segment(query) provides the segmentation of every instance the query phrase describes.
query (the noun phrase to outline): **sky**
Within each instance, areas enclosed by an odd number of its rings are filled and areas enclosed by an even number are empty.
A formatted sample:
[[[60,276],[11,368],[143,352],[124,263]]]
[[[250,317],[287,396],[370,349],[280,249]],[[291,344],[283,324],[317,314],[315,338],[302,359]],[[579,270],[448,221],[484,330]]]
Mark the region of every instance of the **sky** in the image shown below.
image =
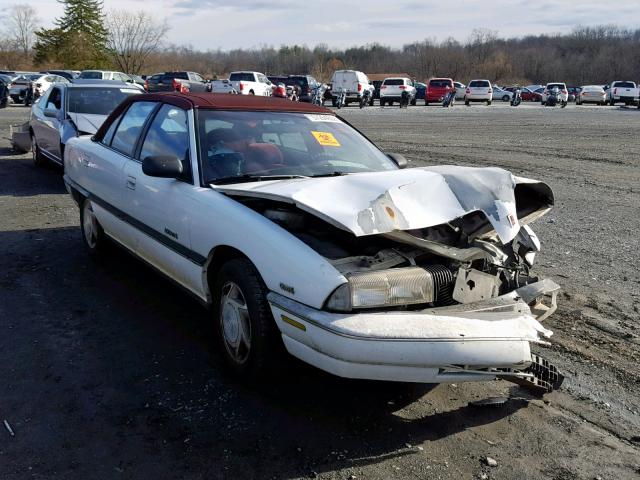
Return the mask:
[[[442,40],[451,37],[464,42],[474,28],[484,28],[496,31],[500,37],[517,37],[529,34],[556,33],[569,33],[576,25],[593,25],[612,24],[633,29],[640,28],[637,21],[639,8],[637,0],[616,0],[615,6],[607,2],[587,0],[575,4],[567,0],[560,2],[521,0],[469,0],[443,1],[363,0],[357,1],[339,0],[104,0],[105,13],[114,8],[132,11],[152,8],[151,12],[158,20],[167,19],[170,29],[167,35],[167,42],[179,45],[189,45],[200,50],[245,48],[299,44],[314,47],[317,43],[339,48],[376,43],[398,47],[405,44],[426,39]],[[37,10],[43,26],[51,26],[54,19],[62,14],[63,7],[55,0],[29,0],[29,4]],[[0,12],[18,1],[0,0]]]

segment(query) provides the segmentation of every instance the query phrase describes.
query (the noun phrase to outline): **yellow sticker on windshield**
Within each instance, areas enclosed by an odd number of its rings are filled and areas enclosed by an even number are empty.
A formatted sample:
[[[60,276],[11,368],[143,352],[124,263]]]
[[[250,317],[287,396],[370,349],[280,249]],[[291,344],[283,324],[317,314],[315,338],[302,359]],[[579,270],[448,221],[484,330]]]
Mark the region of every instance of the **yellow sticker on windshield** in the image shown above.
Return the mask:
[[[340,147],[341,145],[337,140],[332,133],[326,132],[315,131],[311,131],[311,133],[315,138],[320,145],[325,146],[331,146]]]

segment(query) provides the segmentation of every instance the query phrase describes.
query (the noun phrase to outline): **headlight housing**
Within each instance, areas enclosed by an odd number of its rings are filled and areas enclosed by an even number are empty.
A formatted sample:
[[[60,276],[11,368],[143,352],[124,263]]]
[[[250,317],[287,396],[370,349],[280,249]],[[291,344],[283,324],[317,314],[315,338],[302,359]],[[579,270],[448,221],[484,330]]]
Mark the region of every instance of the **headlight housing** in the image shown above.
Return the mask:
[[[434,278],[430,272],[420,267],[408,267],[360,273],[355,273],[348,276],[348,282],[340,286],[331,294],[326,303],[326,307],[330,310],[347,312],[356,309],[398,306],[433,302],[435,298]]]

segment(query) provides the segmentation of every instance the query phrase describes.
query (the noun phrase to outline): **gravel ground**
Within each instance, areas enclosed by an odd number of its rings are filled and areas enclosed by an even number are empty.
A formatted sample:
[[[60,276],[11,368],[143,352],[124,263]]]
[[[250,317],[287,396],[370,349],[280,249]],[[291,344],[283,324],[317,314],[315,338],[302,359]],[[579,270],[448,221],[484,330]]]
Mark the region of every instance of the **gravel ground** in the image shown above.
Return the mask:
[[[437,107],[343,109],[340,113],[386,150],[405,154],[413,167],[426,164],[492,165],[548,182],[556,194],[556,208],[533,226],[544,245],[536,269],[564,286],[559,311],[544,324],[555,332],[552,346],[539,350],[568,374],[562,389],[539,400],[507,382],[429,386],[343,380],[294,362],[272,387],[248,387],[233,383],[218,366],[207,311],[126,253],[117,251],[109,265],[89,262],[80,242],[77,209],[67,195],[57,168],[36,169],[27,155],[16,155],[9,150],[8,125],[26,120],[27,110],[19,106],[0,110],[0,363],[0,421],[6,420],[14,435],[0,423],[0,469],[3,479],[163,478],[226,479],[364,478],[631,479],[640,476],[640,376],[639,361],[640,276],[637,259],[640,200],[640,110],[615,107],[543,108],[533,104],[514,108],[501,104],[444,109]],[[511,398],[505,405],[479,408],[468,405],[473,400],[500,395]],[[486,456],[496,460],[497,466],[487,466]]]

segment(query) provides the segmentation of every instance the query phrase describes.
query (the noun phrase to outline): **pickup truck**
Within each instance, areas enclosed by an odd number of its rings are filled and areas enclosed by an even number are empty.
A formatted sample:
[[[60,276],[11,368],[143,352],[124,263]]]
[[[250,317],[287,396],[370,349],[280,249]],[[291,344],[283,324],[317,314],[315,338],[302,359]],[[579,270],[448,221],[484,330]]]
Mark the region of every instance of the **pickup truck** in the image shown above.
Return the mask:
[[[230,73],[229,79],[233,87],[239,94],[265,96],[272,96],[273,84],[267,77],[267,76],[259,72],[247,71],[238,71]]]
[[[616,103],[624,103],[626,106],[634,103],[638,100],[640,89],[638,89],[635,82],[629,81],[613,81],[607,91],[607,101],[612,107]]]
[[[150,93],[169,91],[175,91],[183,93],[192,92],[205,92],[210,91],[210,86],[201,75],[195,72],[183,71],[174,71],[155,74],[145,80],[145,90]]]

